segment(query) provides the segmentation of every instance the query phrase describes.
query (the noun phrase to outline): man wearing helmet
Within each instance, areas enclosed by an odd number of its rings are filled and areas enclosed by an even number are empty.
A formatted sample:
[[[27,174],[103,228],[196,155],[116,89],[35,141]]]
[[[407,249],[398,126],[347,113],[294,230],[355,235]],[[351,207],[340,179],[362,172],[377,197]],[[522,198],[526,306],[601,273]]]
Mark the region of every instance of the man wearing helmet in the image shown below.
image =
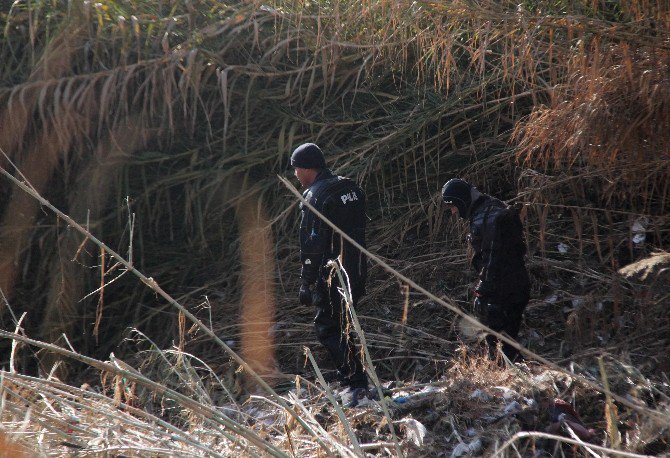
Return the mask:
[[[368,380],[348,331],[346,305],[343,296],[338,290],[339,282],[327,264],[331,260],[339,259],[348,279],[351,290],[354,307],[364,293],[367,274],[366,258],[360,251],[342,237],[305,205],[301,204],[302,218],[300,228],[301,287],[299,293],[299,300],[304,305],[313,305],[317,308],[314,322],[317,338],[326,348],[336,368],[341,382],[348,387],[342,394],[343,405],[353,407],[364,397],[368,397]],[[295,149],[291,157],[291,164],[300,183],[305,189],[303,196],[308,203],[359,244],[365,247],[365,195],[362,189],[352,180],[334,175],[326,166],[325,158],[320,148],[312,143],[306,143]]]
[[[451,214],[469,221],[469,231],[468,240],[474,252],[471,261],[479,279],[475,291],[474,310],[481,322],[495,331],[506,334],[513,339],[517,338],[524,310],[529,300],[530,283],[524,260],[526,248],[523,236],[523,228],[517,212],[494,197],[481,193],[473,186],[462,179],[454,178],[445,183],[442,189],[443,201],[450,206]],[[512,360],[518,357],[518,350],[503,342],[502,349],[506,356]],[[498,339],[489,334],[486,338],[489,348],[489,355],[494,358]]]

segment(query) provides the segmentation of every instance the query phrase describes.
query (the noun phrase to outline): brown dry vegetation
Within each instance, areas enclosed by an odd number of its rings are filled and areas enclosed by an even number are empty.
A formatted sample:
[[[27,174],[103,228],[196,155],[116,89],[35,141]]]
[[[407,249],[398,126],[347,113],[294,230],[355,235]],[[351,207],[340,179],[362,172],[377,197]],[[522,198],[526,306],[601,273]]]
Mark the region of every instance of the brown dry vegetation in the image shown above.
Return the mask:
[[[668,454],[669,359],[667,270],[659,269],[651,285],[617,273],[618,268],[670,246],[670,9],[664,0],[620,1],[286,2],[165,1],[153,2],[18,1],[2,8],[0,95],[0,261],[3,372],[1,420],[6,431],[39,443],[38,454],[216,455],[265,453],[277,456],[396,454],[435,456],[481,440],[480,454],[609,454],[522,434],[543,429],[547,421],[532,402],[555,395],[571,401],[598,434],[596,444],[641,454]],[[395,380],[392,396],[407,396],[407,404],[390,402],[342,413],[328,402],[328,388],[312,384],[316,372],[302,351],[305,344],[321,355],[310,328],[311,309],[297,305],[296,198],[276,177],[288,174],[288,153],[304,140],[320,143],[336,172],[359,179],[369,196],[369,250],[376,255],[366,297],[357,311],[376,373],[382,381]],[[457,307],[468,313],[471,282],[461,224],[447,220],[436,192],[447,178],[467,176],[486,191],[523,204],[533,290],[521,341],[541,362],[505,369],[478,358],[475,345],[460,342]],[[512,400],[522,405],[523,413],[504,414]],[[254,371],[276,385],[279,395],[253,376]],[[30,183],[35,195],[19,187],[10,177]],[[429,428],[427,437],[417,433],[417,422]]]

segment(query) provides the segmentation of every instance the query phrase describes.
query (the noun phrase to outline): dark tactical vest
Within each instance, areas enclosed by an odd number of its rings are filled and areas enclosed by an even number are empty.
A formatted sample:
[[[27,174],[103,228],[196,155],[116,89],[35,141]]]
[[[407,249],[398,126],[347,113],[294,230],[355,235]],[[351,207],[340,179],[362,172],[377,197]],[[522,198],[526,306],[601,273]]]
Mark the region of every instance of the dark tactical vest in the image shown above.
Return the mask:
[[[472,264],[480,279],[477,290],[487,301],[523,301],[528,299],[530,288],[530,283],[524,260],[526,249],[523,233],[523,227],[517,210],[490,196],[484,195],[473,204],[470,219],[470,229],[469,240],[473,250]]]
[[[314,283],[317,279],[325,277],[328,273],[325,267],[328,261],[341,256],[342,263],[348,275],[352,289],[361,287],[365,282],[367,275],[367,264],[365,256],[349,242],[343,238],[305,206],[301,204],[302,218],[300,227],[301,271],[301,278],[309,283]],[[317,210],[358,243],[365,248],[366,207],[364,191],[351,179],[333,175],[329,170],[323,170],[313,185],[303,193],[303,197]]]

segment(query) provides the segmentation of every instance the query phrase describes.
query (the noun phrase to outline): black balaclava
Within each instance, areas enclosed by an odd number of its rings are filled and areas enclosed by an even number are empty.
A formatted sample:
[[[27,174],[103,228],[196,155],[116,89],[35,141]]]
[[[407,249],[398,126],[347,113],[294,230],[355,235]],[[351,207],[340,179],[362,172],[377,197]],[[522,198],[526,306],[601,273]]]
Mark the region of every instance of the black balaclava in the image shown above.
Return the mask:
[[[442,196],[445,203],[455,205],[458,210],[460,218],[467,218],[472,202],[472,186],[464,180],[458,178],[454,178],[446,182],[442,189]]]
[[[293,152],[291,158],[291,166],[293,167],[309,169],[321,169],[326,168],[325,158],[320,148],[315,143],[306,143],[297,147]]]

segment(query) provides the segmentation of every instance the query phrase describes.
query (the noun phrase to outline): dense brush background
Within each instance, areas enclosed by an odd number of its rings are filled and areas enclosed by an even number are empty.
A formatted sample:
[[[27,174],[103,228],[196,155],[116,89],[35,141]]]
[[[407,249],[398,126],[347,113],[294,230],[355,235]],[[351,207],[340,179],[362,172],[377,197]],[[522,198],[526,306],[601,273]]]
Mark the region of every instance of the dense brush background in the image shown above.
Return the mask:
[[[24,178],[45,198],[131,261],[236,349],[242,340],[239,311],[252,289],[262,292],[255,300],[277,307],[269,339],[275,339],[278,368],[287,373],[308,372],[301,347],[309,345],[319,352],[311,328],[312,309],[296,304],[298,278],[297,201],[276,176],[291,176],[289,153],[302,142],[318,142],[335,172],[358,180],[368,193],[369,250],[429,290],[469,311],[472,277],[467,260],[463,223],[450,221],[440,204],[439,189],[448,178],[461,176],[505,200],[523,204],[533,288],[523,336],[524,345],[566,367],[569,361],[592,368],[597,354],[636,367],[648,378],[667,383],[670,316],[667,292],[657,294],[626,280],[616,270],[670,245],[670,8],[665,0],[365,1],[99,1],[22,0],[1,3],[0,72],[0,165],[15,177]],[[166,302],[4,176],[0,178],[0,278],[3,329],[13,331],[21,314],[25,335],[105,360],[112,352],[140,365],[151,348],[188,350],[220,374],[232,374],[237,366]],[[359,313],[380,378],[424,382],[444,374],[458,345],[454,313],[407,288],[381,268],[374,266]],[[22,346],[12,363],[18,372],[45,375],[53,364],[52,357]],[[98,379],[95,374],[70,361],[61,375],[79,383]],[[9,365],[11,339],[2,342],[2,365]],[[643,226],[644,241],[635,242]]]

